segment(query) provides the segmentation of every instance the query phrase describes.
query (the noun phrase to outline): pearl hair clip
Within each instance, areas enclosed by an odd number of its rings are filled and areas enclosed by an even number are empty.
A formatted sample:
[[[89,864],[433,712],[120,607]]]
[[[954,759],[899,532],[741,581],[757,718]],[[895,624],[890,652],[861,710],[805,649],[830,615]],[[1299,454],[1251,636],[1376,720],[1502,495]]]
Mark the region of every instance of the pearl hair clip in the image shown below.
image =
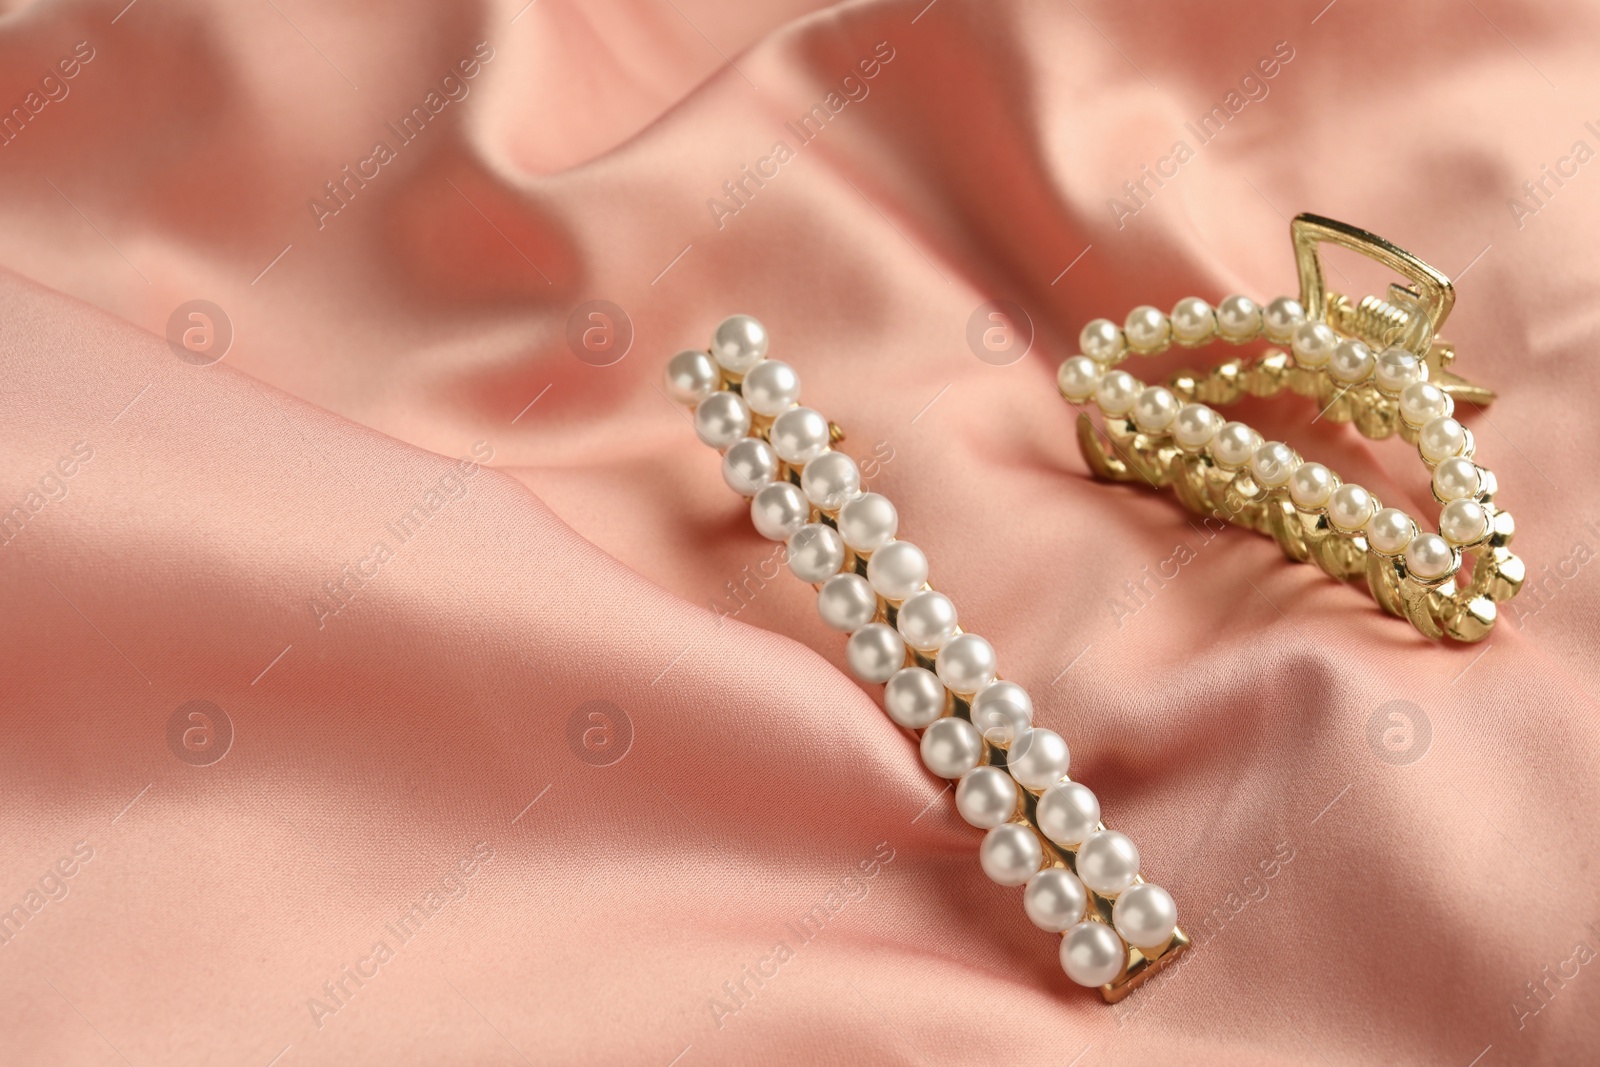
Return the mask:
[[[1169,892],[1140,878],[1140,853],[1128,836],[1104,828],[1097,796],[1067,775],[1071,754],[1060,734],[1034,725],[1032,699],[1019,684],[997,679],[995,651],[984,638],[961,630],[953,601],[927,584],[928,560],[916,544],[897,539],[899,515],[888,498],[863,490],[856,461],[832,447],[844,434],[815,410],[799,406],[799,379],[789,364],[766,358],[769,338],[759,321],[739,314],[718,325],[710,351],[681,351],[669,361],[664,382],[672,398],[690,407],[699,439],[722,453],[722,475],[729,487],[748,499],[753,525],[766,538],[784,543],[788,568],[815,589],[822,621],[849,635],[845,657],[852,672],[864,683],[883,686],[882,704],[893,722],[919,736],[922,761],[933,773],[956,782],[955,807],[964,820],[986,832],[978,851],[982,870],[1001,886],[1024,886],[1023,909],[1037,927],[1061,935],[1059,957],[1068,978],[1115,1003],[1186,950],[1191,941],[1177,925],[1176,906]]]
[[[1091,402],[1105,415],[1103,436],[1080,408],[1077,442],[1093,473],[1109,480],[1173,487],[1180,502],[1197,514],[1269,534],[1291,561],[1312,561],[1337,580],[1365,579],[1375,600],[1389,613],[1408,619],[1424,636],[1470,642],[1485,639],[1497,619],[1497,604],[1516,595],[1525,579],[1525,565],[1508,547],[1515,530],[1512,516],[1495,505],[1496,478],[1475,462],[1475,437],[1453,417],[1456,401],[1486,405],[1495,395],[1449,371],[1455,349],[1437,333],[1455,303],[1454,287],[1445,274],[1370,232],[1304,213],[1290,223],[1300,282],[1299,300],[1281,296],[1262,308],[1246,296],[1229,296],[1214,309],[1196,296],[1178,301],[1170,316],[1151,306],[1135,307],[1121,328],[1106,318],[1089,322],[1079,335],[1081,354],[1063,361],[1056,378],[1060,392],[1074,407]],[[1352,423],[1369,439],[1398,435],[1417,446],[1441,509],[1437,533],[1420,531],[1416,520],[1319,463],[1305,462],[1286,443],[1268,442],[1243,422],[1227,421],[1208,405],[1276,395],[1285,388],[1316,400],[1323,419]],[[1238,345],[1263,337],[1282,346],[1252,359],[1229,359],[1203,376],[1181,371],[1164,386],[1146,387],[1125,370],[1111,369],[1129,353],[1157,355],[1174,343],[1193,348],[1218,338]],[[1325,289],[1318,246],[1325,241],[1368,256],[1412,283],[1390,285],[1388,300],[1367,296],[1357,303]]]

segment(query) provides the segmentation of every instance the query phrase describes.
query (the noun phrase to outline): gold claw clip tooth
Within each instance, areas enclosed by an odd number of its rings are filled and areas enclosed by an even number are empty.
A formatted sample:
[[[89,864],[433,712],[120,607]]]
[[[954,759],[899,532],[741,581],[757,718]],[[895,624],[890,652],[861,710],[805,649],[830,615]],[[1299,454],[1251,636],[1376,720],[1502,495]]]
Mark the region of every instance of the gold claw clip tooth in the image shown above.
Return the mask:
[[[1204,516],[1212,511],[1208,498],[1205,481],[1206,477],[1203,462],[1199,456],[1191,453],[1180,453],[1174,459],[1172,466],[1173,476],[1171,480],[1177,498],[1189,511]]]
[[[1079,447],[1094,474],[1102,479],[1121,482],[1142,482],[1156,488],[1167,485],[1168,477],[1160,449],[1148,441],[1129,424],[1110,419],[1104,430],[1098,429],[1085,412],[1080,412],[1076,428]]]
[[[1268,503],[1267,513],[1268,531],[1286,558],[1292,562],[1303,563],[1310,560],[1310,551],[1305,538],[1303,525],[1296,510],[1285,494],[1275,493]]]
[[[1495,547],[1478,559],[1472,575],[1471,590],[1497,602],[1510,600],[1520,592],[1526,577],[1526,565],[1520,557],[1503,547]]]
[[[1453,639],[1465,643],[1480,642],[1489,635],[1496,621],[1498,612],[1496,602],[1488,596],[1477,596],[1463,603],[1456,600],[1448,600],[1445,605],[1442,622],[1446,631]]]
[[[1437,620],[1445,606],[1439,590],[1421,584],[1411,577],[1400,581],[1400,596],[1404,615],[1420,633],[1431,639],[1439,639],[1446,633]]]
[[[1080,411],[1076,424],[1076,436],[1080,451],[1095,476],[1108,481],[1126,482],[1135,480],[1136,475],[1123,460],[1112,453],[1108,440],[1102,439],[1100,432],[1086,413]]]
[[[1368,586],[1376,602],[1389,614],[1398,617],[1406,617],[1405,605],[1401,596],[1401,577],[1395,561],[1375,554],[1369,554],[1366,563],[1366,571]]]

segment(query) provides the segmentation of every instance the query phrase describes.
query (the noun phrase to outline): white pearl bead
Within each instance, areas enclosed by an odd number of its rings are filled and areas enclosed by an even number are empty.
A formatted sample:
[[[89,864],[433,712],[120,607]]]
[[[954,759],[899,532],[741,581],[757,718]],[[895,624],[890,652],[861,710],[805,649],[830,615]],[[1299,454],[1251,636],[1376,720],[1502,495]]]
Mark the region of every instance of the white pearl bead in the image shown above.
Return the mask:
[[[1208,444],[1223,424],[1223,420],[1219,414],[1205,405],[1192,403],[1182,406],[1174,421],[1173,436],[1178,443],[1186,448],[1197,449]]]
[[[1305,320],[1305,311],[1299,301],[1289,297],[1281,296],[1269,302],[1263,312],[1263,328],[1268,339],[1277,344],[1291,343],[1294,332]]]
[[[1041,929],[1055,933],[1062,932],[1083,919],[1088,901],[1088,895],[1081,882],[1068,869],[1061,867],[1051,867],[1038,871],[1027,883],[1023,900],[1025,912],[1030,920]]]
[[[751,517],[756,529],[762,536],[775,541],[786,541],[808,522],[810,517],[810,506],[798,488],[790,482],[772,482],[758,490],[751,500]]]
[[[730,488],[746,497],[753,496],[759,489],[773,481],[777,474],[778,466],[777,456],[766,441],[753,437],[745,437],[735,443],[723,454],[722,473],[725,482]]]
[[[800,384],[797,374],[788,364],[775,360],[763,360],[755,365],[746,373],[741,385],[741,393],[754,413],[773,417],[795,405],[800,395]]]
[[[818,584],[838,573],[845,559],[845,546],[837,531],[826,524],[812,523],[804,526],[788,540],[787,564],[795,576],[810,584]]]
[[[1324,507],[1337,485],[1337,478],[1327,467],[1319,463],[1304,463],[1295,469],[1288,480],[1290,497],[1297,506],[1308,509],[1315,509]]]
[[[952,601],[942,593],[932,590],[922,590],[906,598],[897,611],[896,626],[908,644],[918,652],[929,653],[936,652],[955,632],[957,625],[957,611]]]
[[[1092,360],[1102,364],[1109,364],[1117,360],[1124,350],[1124,339],[1121,332],[1114,323],[1107,319],[1099,318],[1089,322],[1082,328],[1079,338],[1079,350]]]
[[[1242,422],[1232,421],[1222,426],[1215,435],[1210,445],[1211,454],[1220,466],[1229,469],[1236,469],[1249,461],[1262,443],[1261,434]]]
[[[1399,404],[1402,417],[1412,427],[1420,427],[1436,418],[1453,414],[1453,400],[1432,382],[1422,381],[1407,386],[1401,391]]]
[[[869,492],[850,500],[841,506],[838,516],[838,527],[847,545],[858,552],[867,553],[874,552],[892,539],[897,531],[898,519],[897,511],[888,499],[879,494]]]
[[[1097,387],[1095,397],[1097,405],[1107,414],[1117,416],[1126,414],[1132,407],[1137,396],[1145,387],[1129,373],[1119,370],[1115,370],[1103,375]]]
[[[1133,883],[1138,874],[1140,854],[1131,839],[1118,831],[1100,830],[1089,835],[1079,847],[1076,854],[1077,875],[1089,889],[1104,897],[1114,897]]]
[[[1090,920],[1075,924],[1063,937],[1060,949],[1061,964],[1069,979],[1082,986],[1091,987],[1103,986],[1120,976],[1126,965],[1126,948],[1122,940],[1107,923]]]
[[[1087,356],[1080,355],[1071,357],[1064,361],[1058,369],[1057,382],[1059,390],[1067,399],[1077,402],[1085,401],[1095,392],[1102,370],[1101,366]]]
[[[1124,334],[1130,348],[1145,354],[1151,354],[1165,347],[1169,343],[1171,328],[1166,315],[1156,308],[1148,305],[1142,305],[1130,311],[1124,325]]]
[[[1426,363],[1410,350],[1397,346],[1391,346],[1378,356],[1374,376],[1378,388],[1387,394],[1396,395],[1413,383],[1427,379],[1428,371]]]
[[[1197,345],[1209,340],[1217,329],[1217,321],[1215,313],[1207,302],[1197,297],[1186,297],[1177,302],[1171,313],[1170,320],[1174,338],[1184,345]]]
[[[885,683],[905,665],[905,645],[894,629],[883,623],[868,623],[851,635],[846,648],[847,660],[853,673],[863,681],[870,683]]]
[[[1032,727],[1019,733],[1008,750],[1007,761],[1010,773],[1024,787],[1037,792],[1056,784],[1067,774],[1070,767],[1070,752],[1064,739],[1053,731],[1038,727]]]
[[[920,729],[940,718],[948,705],[948,692],[931,671],[914,666],[904,668],[891,677],[886,686],[884,697],[885,710],[892,720],[901,726],[911,729]]]
[[[1142,949],[1160,949],[1171,937],[1177,925],[1177,909],[1174,901],[1166,890],[1154,884],[1140,883],[1129,887],[1119,896],[1113,908],[1113,922],[1116,930],[1129,944]]]
[[[829,451],[806,464],[801,475],[801,488],[811,503],[824,510],[834,511],[859,494],[861,479],[858,467],[851,457],[841,452]]]
[[[924,730],[920,743],[920,751],[925,766],[935,774],[948,779],[960,778],[977,766],[983,754],[983,743],[975,727],[967,720],[949,715],[936,721]]]
[[[1337,528],[1349,532],[1359,532],[1364,528],[1373,515],[1375,502],[1370,493],[1361,486],[1353,483],[1339,485],[1333,492],[1329,500],[1328,514],[1331,524]]]
[[[1008,822],[1016,813],[1019,794],[1016,784],[1004,770],[990,766],[976,767],[962,778],[956,790],[955,801],[958,812],[970,825],[987,830]]]
[[[720,380],[719,372],[709,356],[703,352],[686,350],[678,353],[669,360],[664,375],[664,381],[668,394],[679,403],[694,405],[702,402],[716,390]]]
[[[902,601],[924,587],[928,575],[928,563],[925,554],[914,544],[904,541],[892,541],[874,552],[868,562],[867,577],[876,592],[887,601]]]
[[[1259,306],[1251,298],[1241,295],[1231,295],[1223,300],[1218,306],[1216,313],[1218,331],[1225,340],[1239,342],[1250,340],[1261,332],[1262,316]]]
[[[695,408],[694,419],[696,433],[705,444],[720,450],[728,448],[746,435],[750,429],[751,417],[748,407],[738,394],[726,391],[713,393]]]
[[[877,599],[866,579],[857,574],[846,572],[831,577],[822,586],[818,593],[818,612],[824,622],[834,629],[849,632],[856,631],[871,621],[878,609]]]
[[[1472,460],[1457,457],[1444,460],[1435,468],[1432,481],[1433,493],[1443,502],[1472,497],[1479,491],[1481,482],[1478,470]]]
[[[985,686],[974,695],[970,703],[970,718],[987,742],[1002,747],[1011,746],[1017,737],[1032,726],[1033,708],[1031,697],[1021,686],[1009,681],[997,680]]]
[[[1442,510],[1439,525],[1442,536],[1448,541],[1456,545],[1468,545],[1477,542],[1487,530],[1488,521],[1485,509],[1473,499],[1458,499],[1446,505]]]
[[[1436,464],[1448,458],[1461,455],[1467,444],[1466,431],[1458,421],[1450,417],[1441,417],[1428,422],[1420,431],[1418,439],[1419,451],[1423,459],[1430,464]]]
[[[1372,375],[1375,365],[1375,358],[1370,348],[1360,340],[1346,339],[1338,343],[1328,362],[1328,371],[1334,379],[1347,385],[1354,385],[1365,381]]]
[[[983,637],[964,632],[948,640],[939,651],[935,661],[935,668],[940,679],[953,692],[964,695],[973,694],[994,679],[996,668],[996,658],[992,646]]]
[[[1286,484],[1293,472],[1300,464],[1300,459],[1290,447],[1280,442],[1270,442],[1259,447],[1251,457],[1251,473],[1254,480],[1265,488],[1277,488]]]
[[[1306,321],[1296,328],[1292,338],[1292,348],[1296,363],[1303,367],[1318,368],[1325,366],[1339,343],[1338,334],[1324,322]]]
[[[1043,847],[1031,829],[1019,823],[1006,823],[988,830],[980,847],[980,861],[984,871],[992,881],[1005,886],[1019,886],[1025,884],[1040,867],[1043,861]]]
[[[1378,552],[1391,556],[1402,552],[1416,535],[1417,529],[1414,520],[1404,511],[1394,508],[1384,508],[1375,514],[1368,524],[1366,534],[1369,545]]]
[[[1170,390],[1160,386],[1143,389],[1133,403],[1133,420],[1140,430],[1146,433],[1156,433],[1166,430],[1175,419],[1179,406],[1177,399]]]
[[[822,455],[830,447],[830,430],[826,419],[814,409],[800,407],[787,410],[775,419],[769,432],[769,439],[780,459],[792,464],[805,464]]]
[[[1081,783],[1062,781],[1053,785],[1040,796],[1036,809],[1037,825],[1044,835],[1057,844],[1069,847],[1076,846],[1097,830],[1102,813],[1097,797]]]
[[[1406,548],[1404,554],[1407,570],[1421,579],[1432,580],[1441,578],[1450,572],[1455,563],[1454,553],[1447,542],[1437,534],[1423,533],[1415,537]]]
[[[768,348],[769,338],[763,325],[757,320],[748,315],[738,314],[725,319],[716,329],[712,343],[712,355],[721,366],[737,374],[742,374],[764,358]]]

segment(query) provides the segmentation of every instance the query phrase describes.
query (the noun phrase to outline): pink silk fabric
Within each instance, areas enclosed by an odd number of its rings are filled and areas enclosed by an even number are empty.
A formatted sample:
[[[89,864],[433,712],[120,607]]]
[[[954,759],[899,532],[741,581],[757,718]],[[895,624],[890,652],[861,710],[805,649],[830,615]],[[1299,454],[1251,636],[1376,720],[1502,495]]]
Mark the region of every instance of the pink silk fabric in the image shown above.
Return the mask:
[[[1579,2],[1210,4],[578,0],[360,4],[46,1],[0,5],[0,504],[12,518],[0,550],[0,1062],[10,1064],[1229,1064],[1586,1065],[1600,1040],[1597,656],[1600,267],[1600,14]],[[1459,278],[1458,369],[1500,397],[1462,415],[1517,522],[1531,585],[1483,645],[1435,644],[1249,531],[1208,532],[1167,494],[1090,479],[1052,376],[1087,319],[1183,298],[1295,292],[1287,218],[1308,209],[1380,232]],[[947,790],[843,665],[843,649],[660,387],[663,362],[737,310],[756,315],[932,563],[932,577],[1073,748],[1073,768],[1175,898],[1195,946],[1182,965],[1115,1007],[1071,984],[1014,891],[988,882]],[[1408,445],[1369,441],[1289,396],[1239,404],[1240,417],[1432,522],[1425,470]],[[969,320],[990,299],[1020,304],[1036,332],[1026,358],[996,366],[968,346]],[[1146,381],[1235,354],[1224,346],[1131,364]],[[1346,255],[1329,281],[1360,296],[1382,280]],[[589,300],[622,308],[630,343],[611,347]],[[184,359],[222,328],[232,337],[220,363]]]

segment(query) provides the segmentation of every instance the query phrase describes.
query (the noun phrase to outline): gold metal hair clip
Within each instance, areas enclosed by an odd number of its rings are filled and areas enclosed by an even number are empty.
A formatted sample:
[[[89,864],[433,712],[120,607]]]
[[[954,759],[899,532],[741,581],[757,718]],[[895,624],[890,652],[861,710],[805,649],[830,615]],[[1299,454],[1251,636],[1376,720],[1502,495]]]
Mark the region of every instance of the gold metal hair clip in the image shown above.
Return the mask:
[[[1300,282],[1300,298],[1279,297],[1262,308],[1246,296],[1229,296],[1214,309],[1196,296],[1180,300],[1169,315],[1147,305],[1132,310],[1121,327],[1104,318],[1087,323],[1079,337],[1082,353],[1063,362],[1056,378],[1062,395],[1076,407],[1091,402],[1105,414],[1103,433],[1080,409],[1076,440],[1093,473],[1104,479],[1172,487],[1183,505],[1210,521],[1238,525],[1272,536],[1289,560],[1310,561],[1340,580],[1364,579],[1378,603],[1429,637],[1475,642],[1487,636],[1498,617],[1498,604],[1518,594],[1526,566],[1508,547],[1516,530],[1511,515],[1496,505],[1497,480],[1475,462],[1475,437],[1453,417],[1457,401],[1486,406],[1495,394],[1453,372],[1454,347],[1438,335],[1454,304],[1454,285],[1439,270],[1375,234],[1326,218],[1303,213],[1290,224]],[[1398,435],[1417,446],[1441,509],[1437,533],[1420,531],[1415,519],[1318,463],[1305,462],[1284,442],[1265,442],[1257,431],[1212,410],[1246,396],[1271,397],[1285,388],[1315,400],[1322,419],[1351,423],[1369,439]],[[1192,348],[1219,339],[1241,345],[1262,337],[1289,349],[1270,348],[1257,357],[1229,359],[1204,375],[1180,371],[1164,386],[1147,387],[1116,365],[1130,353],[1155,356],[1175,343]],[[1328,242],[1370,257],[1409,282],[1390,286],[1386,300],[1370,295],[1356,302],[1325,287],[1319,245]]]

